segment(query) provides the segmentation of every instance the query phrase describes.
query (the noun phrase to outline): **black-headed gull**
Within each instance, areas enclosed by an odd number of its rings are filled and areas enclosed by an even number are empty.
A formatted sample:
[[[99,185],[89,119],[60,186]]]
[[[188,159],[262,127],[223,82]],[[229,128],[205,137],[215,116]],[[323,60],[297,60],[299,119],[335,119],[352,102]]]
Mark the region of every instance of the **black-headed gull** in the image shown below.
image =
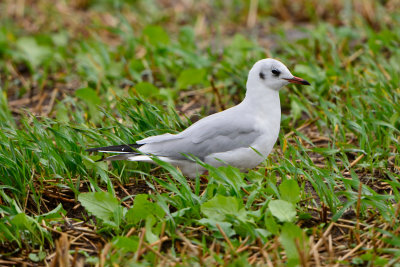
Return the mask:
[[[282,87],[291,83],[310,85],[306,80],[293,76],[286,66],[279,61],[268,58],[256,62],[249,73],[246,86],[247,90],[244,100],[238,105],[218,113],[205,117],[178,134],[166,134],[149,137],[138,141],[134,144],[103,147],[88,149],[89,152],[95,152],[118,153],[119,155],[109,157],[105,160],[121,160],[153,162],[152,157],[155,156],[162,160],[178,167],[184,175],[192,178],[206,170],[188,156],[194,156],[206,163],[215,167],[230,165],[243,170],[254,168],[258,165],[268,156],[277,140],[280,128],[281,112],[279,91]]]

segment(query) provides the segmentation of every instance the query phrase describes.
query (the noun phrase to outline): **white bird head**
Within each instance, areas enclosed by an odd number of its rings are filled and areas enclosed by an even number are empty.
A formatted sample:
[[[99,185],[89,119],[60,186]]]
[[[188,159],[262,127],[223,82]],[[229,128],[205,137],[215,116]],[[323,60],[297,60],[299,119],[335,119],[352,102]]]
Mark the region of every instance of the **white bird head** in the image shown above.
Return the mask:
[[[286,66],[278,60],[268,58],[257,61],[252,68],[249,73],[248,80],[248,89],[255,86],[259,88],[261,84],[261,87],[266,87],[273,90],[277,91],[284,86],[290,84],[288,83],[293,83],[306,85],[310,85],[309,82],[301,78],[293,76]]]

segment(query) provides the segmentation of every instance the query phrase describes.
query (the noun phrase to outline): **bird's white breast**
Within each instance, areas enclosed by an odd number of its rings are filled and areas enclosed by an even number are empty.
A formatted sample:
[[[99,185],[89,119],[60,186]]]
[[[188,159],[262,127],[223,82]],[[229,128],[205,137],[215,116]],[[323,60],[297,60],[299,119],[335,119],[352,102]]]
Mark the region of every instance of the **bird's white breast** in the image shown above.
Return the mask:
[[[257,100],[259,101],[244,102],[240,108],[240,112],[252,112],[255,119],[255,123],[254,130],[259,132],[260,136],[256,138],[250,147],[237,148],[237,149],[229,151],[211,154],[205,158],[205,163],[215,166],[231,165],[243,170],[246,169],[253,168],[260,164],[268,155],[272,151],[273,147],[277,140],[280,128],[281,112],[279,97],[279,93],[277,92],[273,95],[273,99],[269,98],[267,102],[262,99]]]

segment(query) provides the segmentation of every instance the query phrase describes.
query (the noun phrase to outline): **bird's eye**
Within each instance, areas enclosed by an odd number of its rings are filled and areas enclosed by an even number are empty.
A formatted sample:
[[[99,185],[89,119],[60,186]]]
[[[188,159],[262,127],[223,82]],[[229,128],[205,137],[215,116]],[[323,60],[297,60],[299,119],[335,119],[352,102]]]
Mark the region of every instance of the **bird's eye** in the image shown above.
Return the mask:
[[[273,69],[271,72],[274,74],[272,75],[279,76],[281,72],[279,70]]]
[[[263,81],[265,78],[265,74],[262,72],[261,73],[260,71],[259,76]]]

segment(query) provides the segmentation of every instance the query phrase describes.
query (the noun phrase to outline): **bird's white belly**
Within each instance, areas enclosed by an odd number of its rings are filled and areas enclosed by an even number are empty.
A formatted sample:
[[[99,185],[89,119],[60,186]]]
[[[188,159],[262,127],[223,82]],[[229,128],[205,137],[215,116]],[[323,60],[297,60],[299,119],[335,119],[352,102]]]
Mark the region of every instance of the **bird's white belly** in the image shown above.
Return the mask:
[[[190,178],[194,179],[198,175],[199,175],[203,174],[206,170],[204,167],[191,160],[176,160],[170,159],[166,157],[160,157],[160,159],[171,164],[172,165],[178,167],[184,175]]]
[[[267,157],[260,153],[262,152],[256,150],[252,148],[239,148],[234,150],[225,152],[214,153],[206,157],[204,160],[205,163],[215,167],[227,166],[228,165],[239,168],[241,170],[245,170],[256,167],[258,165]],[[190,178],[194,178],[198,175],[202,174],[207,170],[202,166],[195,162],[188,160],[173,160],[163,157],[159,158],[177,167],[181,170],[184,175]]]
[[[239,148],[234,150],[225,152],[215,153],[210,155],[205,158],[204,162],[215,167],[225,166],[228,165],[236,167],[242,170],[255,167],[264,160],[264,156],[260,153],[251,148]]]

